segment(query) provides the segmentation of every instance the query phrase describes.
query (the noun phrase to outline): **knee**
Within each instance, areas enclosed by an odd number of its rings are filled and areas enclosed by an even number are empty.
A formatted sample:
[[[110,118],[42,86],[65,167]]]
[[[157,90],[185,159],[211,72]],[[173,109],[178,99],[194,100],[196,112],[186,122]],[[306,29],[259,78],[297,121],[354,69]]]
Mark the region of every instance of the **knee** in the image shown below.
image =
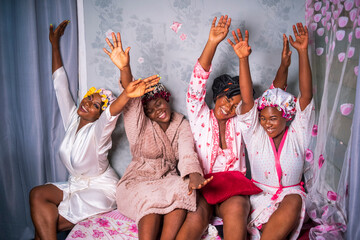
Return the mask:
[[[198,226],[202,229],[208,228],[207,227],[208,225],[211,217],[212,215],[212,206],[206,203],[207,204],[199,204],[196,211],[194,212],[188,212],[187,216],[186,217],[186,222],[192,226]]]
[[[41,187],[39,186],[35,186],[37,187],[32,188],[29,194],[29,201],[31,205],[35,204],[39,199],[41,199],[42,194]]]
[[[230,216],[234,216],[243,218],[247,218],[250,211],[250,204],[248,196],[233,196],[222,203],[220,208],[222,208],[224,217],[226,216],[224,215]]]
[[[300,215],[302,207],[302,199],[300,195],[295,194],[291,194],[284,197],[283,201],[285,201],[289,203],[288,206],[288,212],[294,214],[297,218]]]

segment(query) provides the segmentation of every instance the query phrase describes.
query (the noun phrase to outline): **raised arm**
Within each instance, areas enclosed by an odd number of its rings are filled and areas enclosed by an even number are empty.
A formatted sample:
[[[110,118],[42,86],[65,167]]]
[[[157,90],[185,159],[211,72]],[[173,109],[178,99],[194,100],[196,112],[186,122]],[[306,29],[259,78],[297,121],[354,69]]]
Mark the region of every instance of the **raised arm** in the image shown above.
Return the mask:
[[[239,59],[239,82],[241,95],[242,99],[241,110],[241,114],[246,113],[251,110],[254,104],[253,93],[252,81],[250,73],[249,63],[248,58],[251,53],[251,48],[248,43],[249,38],[249,34],[247,30],[245,32],[245,39],[243,39],[240,29],[237,29],[238,37],[235,32],[236,31],[232,31],[232,33],[235,43],[228,39],[229,44],[233,47],[234,51]]]
[[[130,47],[126,47],[125,52],[122,47],[121,36],[119,32],[118,32],[116,37],[114,32],[112,35],[113,45],[108,38],[105,39],[110,48],[111,52],[110,53],[107,49],[103,48],[104,52],[108,55],[114,64],[119,68],[120,72],[120,82],[122,85],[124,89],[125,89],[132,80],[133,78],[131,71],[130,64],[130,57],[129,55]]]
[[[217,26],[216,23],[217,18],[215,16],[213,20],[210,31],[208,40],[200,57],[199,60],[200,65],[202,66],[204,70],[208,72],[210,69],[211,63],[217,48],[218,44],[227,36],[231,22],[231,18],[229,18],[226,14],[225,16],[221,16],[219,20]]]
[[[288,69],[291,63],[291,55],[292,53],[289,48],[289,43],[288,39],[284,33],[283,36],[283,48],[281,58],[281,63],[277,72],[275,78],[273,82],[273,86],[276,88],[280,88],[284,90],[286,90],[287,85]]]
[[[299,83],[300,97],[299,102],[301,110],[304,110],[311,101],[313,96],[312,91],[312,77],[310,65],[308,55],[308,39],[309,39],[307,26],[303,27],[302,23],[296,23],[297,27],[293,24],[293,30],[295,38],[295,42],[291,35],[289,38],[290,44],[297,50],[299,57]]]
[[[52,47],[52,73],[53,73],[59,68],[63,66],[60,50],[60,39],[64,32],[67,26],[70,21],[68,20],[64,20],[61,24],[60,23],[54,32],[52,23],[50,26],[49,33],[49,39],[51,43]]]

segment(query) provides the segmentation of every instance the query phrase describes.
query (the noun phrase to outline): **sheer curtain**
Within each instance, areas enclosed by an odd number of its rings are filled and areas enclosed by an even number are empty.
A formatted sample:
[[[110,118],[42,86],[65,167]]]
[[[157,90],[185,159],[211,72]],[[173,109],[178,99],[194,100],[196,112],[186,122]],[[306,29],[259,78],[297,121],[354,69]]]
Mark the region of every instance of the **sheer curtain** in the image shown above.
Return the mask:
[[[356,85],[359,68],[360,30],[360,19],[359,15],[360,7],[360,0],[326,0],[320,1],[306,0],[306,22],[310,32],[312,52],[312,67],[315,93],[317,105],[317,122],[313,128],[311,145],[307,151],[306,158],[305,180],[308,191],[307,206],[307,212],[309,216],[317,225],[310,230],[310,239],[344,239],[346,235],[356,230],[357,224],[349,225],[349,212],[353,212],[354,202],[349,206],[349,199],[355,198],[354,193],[358,193],[359,186],[355,176],[359,176],[359,167],[355,168],[359,160],[359,132],[351,131],[359,122],[359,114],[354,115],[354,107],[359,108],[359,96],[356,103],[355,98],[360,90]]]
[[[71,90],[75,98],[78,84],[77,77],[78,68],[77,64],[77,25],[76,0],[51,0],[47,1],[9,0],[0,0],[0,6],[0,93],[1,111],[0,124],[2,128],[0,132],[0,211],[1,215],[0,228],[1,236],[7,239],[32,239],[34,235],[28,200],[29,191],[32,187],[51,181],[61,181],[66,179],[67,173],[57,155],[57,149],[64,135],[64,131],[56,100],[51,77],[51,46],[48,39],[49,25],[52,24],[56,26],[64,19],[69,19],[71,22],[61,42],[63,59],[70,81]]]

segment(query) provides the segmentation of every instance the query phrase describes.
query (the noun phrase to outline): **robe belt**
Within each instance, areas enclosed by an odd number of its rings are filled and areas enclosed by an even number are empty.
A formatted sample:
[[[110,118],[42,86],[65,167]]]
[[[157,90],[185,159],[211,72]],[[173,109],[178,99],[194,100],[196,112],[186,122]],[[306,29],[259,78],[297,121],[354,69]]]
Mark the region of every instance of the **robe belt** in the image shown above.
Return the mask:
[[[282,191],[284,188],[288,188],[297,186],[301,186],[300,187],[303,192],[305,192],[305,190],[303,186],[304,184],[304,182],[302,181],[297,184],[288,186],[284,186],[280,185],[279,187],[276,186],[272,186],[261,183],[256,181],[257,180],[251,179],[252,182],[266,186],[266,187],[277,188],[277,189],[276,193],[272,196],[271,200],[276,200],[282,192]]]

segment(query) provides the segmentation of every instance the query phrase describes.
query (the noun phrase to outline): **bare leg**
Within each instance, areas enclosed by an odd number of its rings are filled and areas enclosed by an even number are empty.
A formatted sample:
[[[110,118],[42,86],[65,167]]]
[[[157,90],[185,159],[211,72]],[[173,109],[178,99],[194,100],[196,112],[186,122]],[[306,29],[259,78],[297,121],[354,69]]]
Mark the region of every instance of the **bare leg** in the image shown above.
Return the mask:
[[[302,200],[300,196],[296,194],[292,194],[284,197],[277,210],[270,217],[268,222],[264,225],[262,234],[261,239],[269,240],[270,239],[277,239],[275,240],[285,239],[289,235],[296,225],[298,223],[301,212],[302,204]]]
[[[228,240],[231,239],[246,239],[247,235],[247,221],[248,215],[250,211],[250,204],[248,196],[234,196],[217,205],[216,210],[217,215],[223,219],[223,223],[224,239]]]
[[[161,215],[157,214],[149,214],[140,219],[138,226],[139,228],[138,236],[140,240],[154,240],[158,238],[161,223],[162,217]]]
[[[176,238],[178,240],[199,240],[207,228],[209,223],[209,221],[212,215],[212,209],[213,209],[212,205],[209,205],[201,194],[198,194],[198,199],[197,210],[194,212],[188,212],[185,221],[180,230]]]
[[[59,189],[53,185],[48,184],[46,185],[38,186],[32,189],[30,193],[30,202],[31,214],[32,220],[34,224],[36,233],[35,235],[35,239],[52,239],[56,240],[57,226],[59,216],[57,207],[62,200],[63,196],[63,192]]]
[[[182,209],[176,209],[171,212],[165,215],[164,218],[162,231],[160,240],[170,240],[175,239],[176,236],[180,228],[184,222],[186,215],[186,210]]]

